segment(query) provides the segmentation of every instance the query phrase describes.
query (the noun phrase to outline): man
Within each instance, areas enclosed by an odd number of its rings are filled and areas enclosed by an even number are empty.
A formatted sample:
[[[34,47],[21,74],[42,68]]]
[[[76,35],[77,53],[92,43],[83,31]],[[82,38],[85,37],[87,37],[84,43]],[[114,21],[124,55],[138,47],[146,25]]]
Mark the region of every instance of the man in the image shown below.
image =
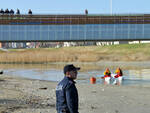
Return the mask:
[[[109,69],[110,68],[106,68],[105,72],[104,73],[104,78],[111,77],[111,73]]]
[[[106,68],[105,73],[104,71],[104,76],[100,78],[104,79],[104,83],[105,85],[110,84],[111,77],[111,73],[109,69],[110,68]]]
[[[116,69],[115,73],[115,75],[116,73],[115,78],[122,77],[123,76],[122,69],[121,71],[120,67]]]
[[[75,85],[75,81],[74,81],[77,77],[78,72],[76,71],[80,70],[79,66],[78,68],[73,65],[74,64],[69,64],[64,67],[64,72],[65,76],[62,81],[59,82],[56,88],[56,107],[57,113],[79,113],[78,110],[78,93]]]

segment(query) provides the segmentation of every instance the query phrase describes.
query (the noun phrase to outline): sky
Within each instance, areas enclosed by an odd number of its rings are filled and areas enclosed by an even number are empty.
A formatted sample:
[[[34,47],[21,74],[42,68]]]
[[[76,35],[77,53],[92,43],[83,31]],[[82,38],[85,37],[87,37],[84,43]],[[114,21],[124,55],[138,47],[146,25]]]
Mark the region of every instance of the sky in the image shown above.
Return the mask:
[[[9,10],[12,9],[16,12],[17,7],[19,9],[21,14],[27,14],[29,9],[31,9],[34,15],[35,14],[84,14],[85,10],[86,9],[87,9],[89,14],[111,14],[111,7],[110,2],[111,0],[0,0],[0,8],[2,8],[4,10],[8,8]],[[114,14],[150,14],[150,0],[112,0],[112,12]]]

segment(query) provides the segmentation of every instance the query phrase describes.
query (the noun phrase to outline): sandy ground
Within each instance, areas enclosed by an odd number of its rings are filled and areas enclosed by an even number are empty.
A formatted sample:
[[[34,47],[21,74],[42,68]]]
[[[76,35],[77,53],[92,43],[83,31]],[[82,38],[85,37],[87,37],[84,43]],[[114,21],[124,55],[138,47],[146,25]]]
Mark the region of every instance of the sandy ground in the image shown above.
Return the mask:
[[[77,85],[79,96],[79,112],[82,113],[149,113],[150,111],[150,86],[139,86],[141,85],[133,86],[124,86],[110,85],[90,84],[85,84],[81,83]],[[55,106],[55,88],[57,84],[56,82],[45,81],[33,80],[25,79],[17,77],[9,77],[4,75],[0,77],[0,113],[56,113]]]

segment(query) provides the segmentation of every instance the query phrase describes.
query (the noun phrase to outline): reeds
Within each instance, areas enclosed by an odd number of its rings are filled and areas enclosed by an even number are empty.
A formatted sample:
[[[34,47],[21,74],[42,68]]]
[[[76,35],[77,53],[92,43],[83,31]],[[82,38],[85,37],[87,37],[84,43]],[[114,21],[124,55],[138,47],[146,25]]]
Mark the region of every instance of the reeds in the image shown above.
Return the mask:
[[[103,46],[99,46],[73,47],[58,48],[40,49],[17,49],[9,50],[4,52],[0,51],[0,63],[39,63],[58,62],[89,62],[108,61],[146,61],[150,59],[150,48],[149,50],[150,45],[148,44],[136,44],[132,45],[126,44],[125,45],[121,45]]]

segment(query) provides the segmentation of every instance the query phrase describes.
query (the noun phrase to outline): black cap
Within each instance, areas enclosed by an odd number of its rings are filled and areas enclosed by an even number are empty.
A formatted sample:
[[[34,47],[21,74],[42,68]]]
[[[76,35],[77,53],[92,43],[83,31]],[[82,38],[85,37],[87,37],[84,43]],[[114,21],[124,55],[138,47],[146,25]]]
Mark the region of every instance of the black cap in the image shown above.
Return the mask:
[[[72,64],[68,64],[70,65],[66,65],[64,68],[64,73],[65,75],[67,71],[68,72],[75,70],[80,70],[80,67],[76,67]]]

